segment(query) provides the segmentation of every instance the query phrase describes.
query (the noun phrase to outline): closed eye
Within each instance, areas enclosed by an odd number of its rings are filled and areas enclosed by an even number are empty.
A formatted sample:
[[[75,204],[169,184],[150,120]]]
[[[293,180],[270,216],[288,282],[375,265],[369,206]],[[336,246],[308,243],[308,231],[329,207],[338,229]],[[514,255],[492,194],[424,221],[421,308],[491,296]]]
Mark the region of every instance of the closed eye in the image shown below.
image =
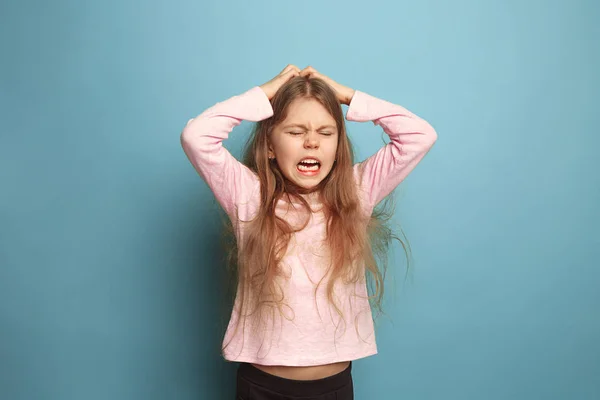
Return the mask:
[[[295,136],[301,135],[305,133],[305,132],[294,131],[290,131],[286,133],[288,133]],[[328,131],[323,131],[319,133],[325,136],[329,136],[333,135],[333,133]]]

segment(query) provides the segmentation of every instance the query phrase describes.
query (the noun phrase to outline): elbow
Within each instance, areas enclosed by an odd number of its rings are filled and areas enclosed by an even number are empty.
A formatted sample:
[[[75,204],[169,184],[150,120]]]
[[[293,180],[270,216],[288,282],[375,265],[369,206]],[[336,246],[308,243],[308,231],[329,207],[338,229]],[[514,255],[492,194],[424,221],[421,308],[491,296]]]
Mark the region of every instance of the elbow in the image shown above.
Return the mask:
[[[184,151],[185,151],[190,148],[189,140],[185,132],[186,131],[183,131],[180,136],[180,144]]]
[[[215,151],[215,146],[218,146],[218,141],[208,133],[211,131],[206,127],[204,121],[197,119],[190,119],[180,134],[180,143],[185,153],[190,155],[192,154],[197,158],[203,158],[207,154]]]
[[[180,141],[182,145],[184,145],[189,142],[190,137],[192,136],[191,132],[190,125],[194,119],[192,117],[187,123],[183,129],[180,135]]]
[[[203,148],[206,144],[206,137],[202,133],[201,125],[194,123],[197,120],[193,118],[187,122],[180,135],[180,142],[182,147],[186,150],[196,148]]]
[[[430,141],[430,145],[433,146],[437,140],[438,136],[436,131],[432,127],[432,129],[429,134]]]
[[[425,121],[422,122],[424,122],[424,126],[422,131],[425,135],[427,138],[427,142],[429,146],[430,147],[434,145],[437,140],[438,136],[438,135],[435,129],[429,122]]]

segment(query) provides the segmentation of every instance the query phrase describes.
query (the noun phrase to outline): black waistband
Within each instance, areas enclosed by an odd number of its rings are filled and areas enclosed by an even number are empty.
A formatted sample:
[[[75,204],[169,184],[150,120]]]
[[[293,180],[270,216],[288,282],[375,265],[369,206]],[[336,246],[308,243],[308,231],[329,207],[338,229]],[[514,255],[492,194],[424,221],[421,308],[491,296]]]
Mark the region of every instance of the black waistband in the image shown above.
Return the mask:
[[[344,371],[339,373],[325,378],[313,380],[295,380],[279,377],[265,372],[248,363],[240,363],[238,370],[238,375],[243,378],[257,385],[268,388],[283,395],[310,396],[325,394],[342,388],[351,382],[352,361]]]

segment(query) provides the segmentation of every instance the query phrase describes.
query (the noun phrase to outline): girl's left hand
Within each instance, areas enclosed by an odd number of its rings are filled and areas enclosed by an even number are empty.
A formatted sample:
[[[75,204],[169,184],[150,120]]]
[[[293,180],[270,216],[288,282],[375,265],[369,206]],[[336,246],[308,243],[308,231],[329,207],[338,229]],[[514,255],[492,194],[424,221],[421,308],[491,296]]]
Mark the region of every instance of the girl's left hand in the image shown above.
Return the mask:
[[[310,66],[309,66],[300,71],[300,76],[307,77],[305,76],[319,78],[325,81],[328,85],[332,87],[336,93],[339,103],[349,105],[352,98],[354,96],[355,90],[348,87],[340,84],[336,82],[330,78],[320,73]]]

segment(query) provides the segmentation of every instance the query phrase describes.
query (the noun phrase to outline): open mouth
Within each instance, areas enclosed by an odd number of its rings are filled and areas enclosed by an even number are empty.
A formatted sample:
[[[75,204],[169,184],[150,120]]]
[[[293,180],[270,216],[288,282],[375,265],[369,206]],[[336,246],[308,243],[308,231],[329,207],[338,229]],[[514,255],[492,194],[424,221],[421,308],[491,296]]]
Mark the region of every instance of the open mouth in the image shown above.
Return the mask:
[[[320,170],[321,164],[317,159],[309,158],[307,158],[298,163],[297,166],[298,171],[304,174],[308,174],[309,175],[317,173]]]

